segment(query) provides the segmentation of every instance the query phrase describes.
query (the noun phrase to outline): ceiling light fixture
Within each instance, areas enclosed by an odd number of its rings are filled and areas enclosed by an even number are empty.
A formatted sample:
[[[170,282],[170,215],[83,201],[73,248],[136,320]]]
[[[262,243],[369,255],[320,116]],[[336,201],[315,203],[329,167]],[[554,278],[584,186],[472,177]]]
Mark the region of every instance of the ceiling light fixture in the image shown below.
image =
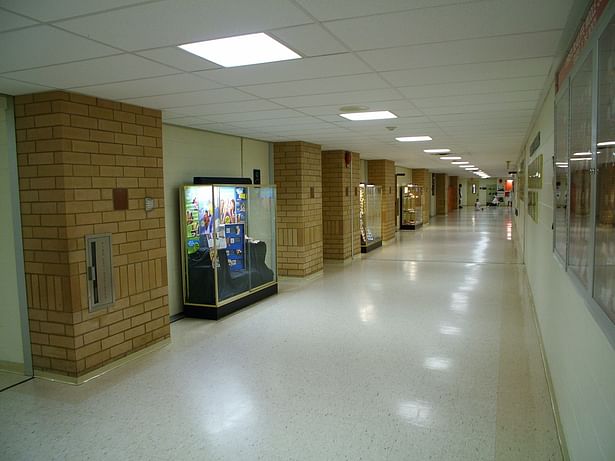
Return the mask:
[[[443,157],[440,157],[440,160],[461,160],[461,157],[457,156],[447,156]]]
[[[452,151],[449,149],[427,149],[423,151],[426,153],[448,153]]]
[[[604,147],[611,146],[615,146],[615,141],[604,141],[606,142],[601,142],[596,145],[599,147]]]
[[[264,33],[251,34],[179,45],[179,48],[224,67],[233,67],[264,63],[297,59],[302,57],[279,42]]]
[[[477,171],[480,169],[476,167],[471,167],[469,168],[464,168],[468,171]]]
[[[458,167],[462,168],[466,168],[466,169],[468,168],[475,167],[475,165],[469,164],[465,165],[461,165]]]
[[[451,163],[451,164],[456,165],[467,165],[470,163],[467,161],[454,161],[452,162]]]
[[[590,156],[593,154],[590,152],[577,152],[572,154],[574,155],[572,156]]]
[[[430,141],[433,139],[429,136],[410,136],[408,137],[399,137],[395,138],[397,141],[402,142],[417,142]]]
[[[342,117],[352,121],[380,120],[385,119],[392,119],[398,117],[390,111],[374,111],[372,112],[364,112],[346,113],[338,114]]]

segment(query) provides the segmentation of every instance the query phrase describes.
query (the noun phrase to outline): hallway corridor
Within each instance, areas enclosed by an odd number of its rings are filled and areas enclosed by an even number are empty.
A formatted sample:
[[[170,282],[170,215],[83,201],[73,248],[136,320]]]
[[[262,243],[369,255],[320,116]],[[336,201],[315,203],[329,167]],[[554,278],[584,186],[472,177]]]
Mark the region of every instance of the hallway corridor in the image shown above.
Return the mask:
[[[487,209],[480,213],[468,208],[436,219],[419,231],[399,231],[395,240],[349,265],[326,264],[324,276],[310,281],[282,281],[280,294],[218,322],[187,319],[172,324],[172,344],[77,387],[35,379],[0,393],[0,458],[8,460],[76,459],[221,460],[562,460],[521,260],[514,243],[510,208]]]

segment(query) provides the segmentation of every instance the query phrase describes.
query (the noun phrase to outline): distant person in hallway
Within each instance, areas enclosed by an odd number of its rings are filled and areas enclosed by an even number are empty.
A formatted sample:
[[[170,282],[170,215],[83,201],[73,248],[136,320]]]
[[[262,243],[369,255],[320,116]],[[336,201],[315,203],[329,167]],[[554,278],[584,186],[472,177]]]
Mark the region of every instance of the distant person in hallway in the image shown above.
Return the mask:
[[[499,206],[499,201],[497,197],[497,195],[494,195],[493,199],[491,203],[492,206]]]
[[[481,205],[479,199],[476,199],[474,207],[475,209],[475,211],[480,211],[482,210]]]

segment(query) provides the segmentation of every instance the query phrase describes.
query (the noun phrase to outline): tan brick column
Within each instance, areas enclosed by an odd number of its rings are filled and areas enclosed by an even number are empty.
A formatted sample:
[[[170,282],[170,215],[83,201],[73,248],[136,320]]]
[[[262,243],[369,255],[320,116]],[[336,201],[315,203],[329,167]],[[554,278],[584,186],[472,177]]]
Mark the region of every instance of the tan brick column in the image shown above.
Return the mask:
[[[412,169],[412,183],[421,186],[423,189],[423,224],[428,224],[430,220],[430,211],[432,195],[432,191],[431,172],[426,169]]]
[[[382,241],[390,240],[395,237],[396,227],[396,197],[397,193],[395,167],[394,161],[389,160],[368,160],[368,182],[375,185],[382,186]]]
[[[277,187],[277,245],[278,273],[282,276],[304,277],[322,270],[323,266],[322,198],[322,180],[321,149],[319,145],[298,141],[292,142],[274,143],[274,181]]]
[[[323,253],[324,259],[345,260],[360,253],[360,233],[358,225],[359,207],[358,187],[360,182],[360,161],[359,154],[341,150],[322,151],[323,213]],[[352,222],[356,217],[356,222]]]
[[[439,215],[448,215],[448,175],[443,173],[436,173],[436,213]]]
[[[38,370],[78,377],[169,336],[163,189],[161,115],[158,111],[65,92],[51,92],[15,97],[16,128],[26,281],[34,368]],[[87,307],[85,235],[112,233],[115,304],[91,314]],[[114,188],[127,188],[128,210],[114,210],[112,196]],[[156,200],[156,208],[148,213],[143,210],[146,195]]]

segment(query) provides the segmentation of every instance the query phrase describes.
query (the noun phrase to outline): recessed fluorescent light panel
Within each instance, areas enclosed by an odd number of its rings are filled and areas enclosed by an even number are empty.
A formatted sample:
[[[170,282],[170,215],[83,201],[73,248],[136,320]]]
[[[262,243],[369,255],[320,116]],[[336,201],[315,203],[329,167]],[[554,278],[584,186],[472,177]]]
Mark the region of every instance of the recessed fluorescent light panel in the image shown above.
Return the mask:
[[[480,169],[476,167],[470,167],[468,168],[464,168],[468,171],[477,171]]]
[[[452,162],[451,163],[451,164],[456,165],[467,165],[470,163],[467,161],[454,161]]]
[[[590,152],[577,152],[572,154],[574,155],[572,156],[590,156],[593,154]]]
[[[427,149],[423,151],[426,153],[435,153],[433,154],[442,153],[448,153],[452,151],[449,149]]]
[[[393,119],[398,117],[390,111],[375,111],[371,112],[366,112],[344,113],[338,115],[352,121],[380,120],[385,119]]]
[[[461,160],[461,157],[457,156],[447,156],[443,157],[440,157],[440,160]]]
[[[264,63],[296,59],[301,58],[301,56],[264,33],[257,33],[180,45],[179,48],[224,67],[233,67]]]
[[[599,147],[615,146],[615,141],[606,141],[604,142],[600,142],[596,145]]]
[[[399,137],[395,138],[397,141],[402,142],[419,142],[430,141],[433,139],[429,136],[411,136],[409,137]]]

